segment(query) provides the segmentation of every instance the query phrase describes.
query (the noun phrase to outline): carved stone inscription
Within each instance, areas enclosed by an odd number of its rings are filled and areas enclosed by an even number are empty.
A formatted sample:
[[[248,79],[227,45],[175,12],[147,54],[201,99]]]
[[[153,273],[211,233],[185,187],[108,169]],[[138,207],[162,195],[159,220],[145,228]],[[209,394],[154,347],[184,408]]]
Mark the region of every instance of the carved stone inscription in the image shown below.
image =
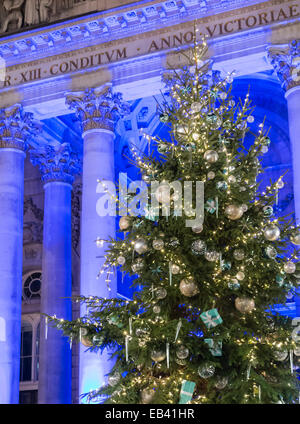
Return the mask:
[[[74,73],[78,71],[96,69],[101,66],[127,59],[168,50],[177,47],[189,45],[193,39],[192,24],[188,22],[172,27],[168,27],[154,32],[144,33],[125,39],[113,41],[46,58],[36,61],[7,68],[4,82],[0,82],[0,87],[9,87],[32,82],[51,77]],[[214,38],[264,26],[291,20],[300,16],[300,2],[279,2],[275,0],[263,8],[256,7],[238,10],[234,13],[226,13],[197,20],[199,38],[203,33],[209,38]]]

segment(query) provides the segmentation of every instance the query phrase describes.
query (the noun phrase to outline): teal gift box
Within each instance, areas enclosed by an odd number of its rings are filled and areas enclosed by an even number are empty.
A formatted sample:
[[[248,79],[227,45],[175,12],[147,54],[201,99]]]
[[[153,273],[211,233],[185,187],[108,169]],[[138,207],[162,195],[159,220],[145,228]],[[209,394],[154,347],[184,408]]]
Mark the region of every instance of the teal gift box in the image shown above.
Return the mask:
[[[213,309],[206,311],[201,314],[200,317],[208,329],[215,327],[223,322],[223,321],[217,310],[218,309]]]
[[[191,400],[195,387],[196,384],[193,382],[185,380],[183,380],[181,388],[179,404],[185,404]]]
[[[210,352],[211,352],[213,356],[222,356],[222,341],[214,341],[213,339],[209,338],[208,339],[204,339],[204,342],[208,344]]]

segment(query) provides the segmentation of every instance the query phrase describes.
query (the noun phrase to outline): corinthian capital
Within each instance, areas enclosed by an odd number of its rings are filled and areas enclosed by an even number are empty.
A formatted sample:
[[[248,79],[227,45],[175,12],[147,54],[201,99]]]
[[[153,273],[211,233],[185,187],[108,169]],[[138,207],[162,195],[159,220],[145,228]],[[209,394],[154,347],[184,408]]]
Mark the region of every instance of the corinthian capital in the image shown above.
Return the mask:
[[[38,132],[40,128],[36,123],[33,118],[33,114],[28,112],[24,112],[24,111],[21,105],[16,104],[16,105],[6,108],[0,108],[0,148],[13,148],[18,149],[24,151],[26,150],[30,141]]]
[[[83,133],[84,132],[91,129],[106,129],[112,131],[118,119],[129,113],[129,105],[122,100],[122,93],[114,93],[112,89],[112,84],[108,83],[96,88],[88,89],[82,92],[78,92],[68,93],[66,96],[66,103],[71,109],[75,110],[77,116],[81,121]]]
[[[81,163],[78,157],[79,156],[72,151],[70,146],[68,143],[64,143],[57,147],[47,145],[40,149],[32,150],[30,152],[31,161],[34,165],[38,165],[41,173],[41,178],[44,183],[56,181],[66,182],[67,183],[72,184],[74,179],[74,175],[80,171],[81,167]]]
[[[281,83],[283,88],[287,90],[300,85],[300,40],[294,40],[288,44],[284,45],[274,46],[268,48],[268,56],[270,61],[274,68]]]

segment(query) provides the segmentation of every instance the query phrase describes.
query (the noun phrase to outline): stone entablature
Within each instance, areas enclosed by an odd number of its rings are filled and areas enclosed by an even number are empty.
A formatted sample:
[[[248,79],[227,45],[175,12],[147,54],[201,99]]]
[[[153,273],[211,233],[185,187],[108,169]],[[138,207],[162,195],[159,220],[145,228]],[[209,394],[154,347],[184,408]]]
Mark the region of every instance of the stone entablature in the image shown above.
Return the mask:
[[[0,82],[0,86],[8,89],[15,86],[33,83],[46,79],[93,70],[140,57],[151,56],[158,54],[164,54],[179,47],[189,46],[192,41],[195,20],[199,35],[204,34],[210,39],[221,39],[226,36],[252,31],[259,30],[263,27],[271,27],[294,22],[299,22],[300,10],[300,0],[272,0],[225,12],[204,17],[200,9],[196,8],[179,19],[176,14],[160,18],[155,22],[150,22],[143,26],[139,23],[128,27],[120,25],[116,29],[112,26],[108,32],[99,23],[102,17],[95,15],[91,17],[78,18],[77,22],[60,24],[32,33],[26,33],[16,37],[8,37],[0,46],[0,52],[5,60],[7,68],[4,82]],[[93,30],[88,29],[89,25],[95,26]]]

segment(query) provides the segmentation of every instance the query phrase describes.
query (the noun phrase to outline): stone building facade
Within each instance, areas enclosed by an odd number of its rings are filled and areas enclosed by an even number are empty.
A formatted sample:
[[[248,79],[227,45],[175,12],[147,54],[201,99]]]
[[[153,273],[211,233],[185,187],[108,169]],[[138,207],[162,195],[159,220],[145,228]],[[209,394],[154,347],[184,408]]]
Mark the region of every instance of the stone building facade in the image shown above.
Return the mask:
[[[288,171],[278,205],[279,213],[293,213],[298,221],[300,215],[299,118],[300,92],[300,0],[243,1],[239,0],[143,0],[138,2],[111,0],[3,0],[0,5],[0,338],[0,403],[80,403],[80,394],[94,389],[104,382],[108,366],[106,358],[87,352],[85,347],[74,342],[71,347],[58,331],[46,325],[43,312],[65,318],[76,318],[82,312],[66,298],[74,294],[130,297],[128,286],[112,276],[112,293],[108,292],[104,279],[98,276],[105,247],[97,245],[97,238],[104,239],[115,234],[115,219],[97,216],[95,206],[100,194],[96,192],[97,179],[114,180],[119,171],[126,172],[132,180],[136,178],[136,170],[126,159],[133,145],[146,150],[147,144],[140,131],[168,137],[156,114],[156,102],[164,89],[160,75],[169,64],[179,60],[178,48],[187,48],[192,42],[195,27],[197,35],[206,35],[214,68],[224,75],[235,70],[233,92],[238,97],[245,96],[250,86],[250,95],[256,107],[254,114],[256,124],[265,118],[271,129],[272,146],[265,158],[266,178],[275,178]],[[299,317],[299,301],[297,297],[278,307],[285,314]]]

